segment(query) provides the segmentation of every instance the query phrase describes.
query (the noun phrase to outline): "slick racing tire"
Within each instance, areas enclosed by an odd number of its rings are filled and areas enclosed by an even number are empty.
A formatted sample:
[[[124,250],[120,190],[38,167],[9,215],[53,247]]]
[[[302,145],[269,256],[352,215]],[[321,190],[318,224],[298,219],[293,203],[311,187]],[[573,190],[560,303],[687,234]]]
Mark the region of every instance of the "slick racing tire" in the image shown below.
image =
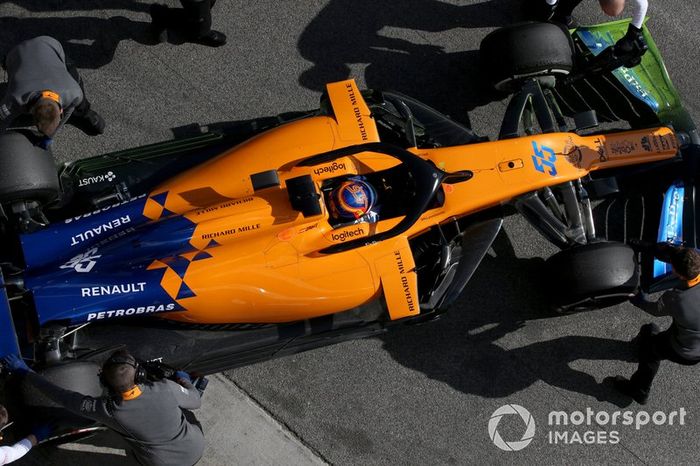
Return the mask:
[[[480,47],[481,68],[487,73],[491,85],[500,91],[512,92],[517,90],[522,80],[533,77],[567,76],[572,70],[574,50],[571,37],[563,27],[552,23],[527,22],[507,26],[493,31],[482,40]]]
[[[57,169],[51,152],[35,145],[37,137],[33,133],[26,131],[9,131],[0,133],[0,203],[11,203],[17,201],[37,201],[43,204],[57,198],[60,190]]]
[[[101,396],[103,389],[100,383],[98,375],[101,367],[95,362],[81,361],[66,361],[46,368],[41,371],[41,375],[46,379],[58,386],[65,389],[79,392],[85,395],[96,396]],[[22,396],[25,405],[37,407],[60,407],[29,384],[25,383],[22,387]]]
[[[550,293],[553,306],[556,311],[564,313],[597,309],[617,304],[627,300],[638,291],[640,276],[636,253],[626,244],[615,242],[600,242],[574,247],[560,252],[550,257],[546,262],[547,287]]]
[[[32,419],[48,422],[55,426],[55,431],[60,433],[71,432],[77,429],[93,426],[94,422],[71,413],[60,405],[51,400],[27,382],[22,382],[20,392],[23,404]],[[99,380],[99,373],[100,367],[97,363],[84,361],[67,361],[46,368],[39,373],[46,379],[56,385],[65,389],[94,397],[100,397],[104,392]]]

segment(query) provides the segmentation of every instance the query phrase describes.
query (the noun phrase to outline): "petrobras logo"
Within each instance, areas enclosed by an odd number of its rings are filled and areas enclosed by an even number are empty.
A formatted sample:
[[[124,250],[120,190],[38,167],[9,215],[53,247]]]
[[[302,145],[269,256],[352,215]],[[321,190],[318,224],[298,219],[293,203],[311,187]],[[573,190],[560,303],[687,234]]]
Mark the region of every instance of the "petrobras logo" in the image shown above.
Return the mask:
[[[72,269],[79,273],[90,273],[98,261],[96,260],[102,256],[98,254],[98,248],[92,248],[85,252],[74,257],[64,264],[60,266],[60,269]]]
[[[530,412],[522,406],[515,404],[508,404],[500,407],[492,414],[489,420],[488,427],[489,436],[496,447],[504,451],[518,451],[523,449],[531,443],[535,435],[536,426],[533,418]],[[518,416],[522,421],[524,425],[524,431],[520,440],[510,441],[505,441],[498,431],[498,427],[502,419],[507,416],[514,417]]]
[[[74,217],[65,219],[64,222],[66,224],[79,220],[108,211],[117,207],[131,203],[139,199],[146,197],[146,193],[138,196],[131,199],[120,202],[106,206],[100,209],[90,212],[85,213]]]
[[[89,313],[87,317],[87,321],[102,320],[121,317],[125,317],[139,315],[144,315],[163,312],[178,310],[177,304],[173,303],[154,305],[142,306],[137,306],[125,308]]]

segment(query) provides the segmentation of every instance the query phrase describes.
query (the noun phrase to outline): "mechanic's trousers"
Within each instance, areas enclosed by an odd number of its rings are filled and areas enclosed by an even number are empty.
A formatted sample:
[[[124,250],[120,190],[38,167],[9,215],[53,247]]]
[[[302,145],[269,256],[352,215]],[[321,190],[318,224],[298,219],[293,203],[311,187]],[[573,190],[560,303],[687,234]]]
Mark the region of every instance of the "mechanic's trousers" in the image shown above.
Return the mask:
[[[669,360],[677,363],[683,365],[691,366],[697,364],[700,360],[689,360],[678,355],[671,345],[672,334],[670,329],[662,332],[655,323],[643,325],[638,336],[640,348],[639,355],[639,363],[637,371],[633,374],[630,380],[633,385],[640,390],[643,394],[648,395],[654,378],[658,372],[661,360]]]
[[[211,15],[211,9],[216,0],[179,0],[185,11],[187,24],[194,35],[200,37],[207,34],[211,29],[212,20]]]
[[[151,12],[153,18],[154,24],[159,25],[163,28],[172,28],[183,31],[187,34],[197,38],[204,36],[210,32],[212,23],[211,10],[216,0],[179,0],[184,9],[171,8],[164,5],[155,5]]]
[[[90,109],[91,105],[87,98],[85,91],[84,84],[82,78],[79,74],[77,69],[72,63],[67,60],[66,66],[69,73],[77,82],[82,90],[83,96],[83,100],[73,111],[70,118],[75,118],[80,119],[84,118],[87,113]]]

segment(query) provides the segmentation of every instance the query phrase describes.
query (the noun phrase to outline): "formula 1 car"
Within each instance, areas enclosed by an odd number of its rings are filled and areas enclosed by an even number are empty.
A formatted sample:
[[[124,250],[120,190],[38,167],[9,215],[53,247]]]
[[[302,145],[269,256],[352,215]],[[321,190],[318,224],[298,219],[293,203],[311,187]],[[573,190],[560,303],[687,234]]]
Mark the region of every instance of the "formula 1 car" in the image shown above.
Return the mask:
[[[663,223],[664,240],[696,242],[694,191],[699,142],[694,125],[683,109],[648,33],[649,50],[639,67],[619,72],[619,57],[596,59],[597,47],[624,34],[625,22],[578,29],[572,37],[554,25],[533,23],[498,30],[481,47],[485,55],[521,45],[534,51],[533,42],[547,40],[548,56],[514,56],[512,69],[494,68],[494,84],[514,91],[498,140],[490,142],[422,103],[396,92],[360,91],[353,80],[328,84],[319,109],[280,124],[277,120],[241,143],[238,133],[215,128],[196,136],[65,164],[57,175],[50,154],[36,147],[25,133],[11,131],[0,136],[0,192],[4,232],[0,302],[0,355],[20,352],[57,381],[86,393],[98,391],[93,363],[121,344],[145,360],[159,359],[202,375],[347,339],[373,335],[399,325],[433,319],[453,303],[489,249],[507,214],[517,210],[562,251],[551,259],[560,309],[590,308],[624,300],[639,289],[640,277],[635,251],[622,242],[606,241],[598,235],[590,202],[642,189],[662,194],[668,187],[666,212],[648,216],[646,224]],[[342,182],[359,177],[375,188],[379,208],[373,220],[336,221],[331,212],[331,192]],[[610,97],[601,113],[576,86],[593,87],[596,79],[603,79]],[[596,114],[613,121],[628,112],[632,130],[597,130]],[[668,286],[666,270],[648,278],[646,286]],[[575,127],[567,125],[567,114],[574,115]]]

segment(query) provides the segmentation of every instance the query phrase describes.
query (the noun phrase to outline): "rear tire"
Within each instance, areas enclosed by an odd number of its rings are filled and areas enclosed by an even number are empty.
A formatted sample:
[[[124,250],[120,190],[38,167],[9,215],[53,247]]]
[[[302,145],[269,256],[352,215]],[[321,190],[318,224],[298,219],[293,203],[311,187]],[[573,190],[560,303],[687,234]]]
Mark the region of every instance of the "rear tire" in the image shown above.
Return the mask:
[[[40,374],[47,380],[56,385],[62,388],[95,397],[101,396],[103,392],[99,379],[100,366],[97,363],[85,361],[70,361],[47,367]],[[33,407],[50,408],[58,408],[62,406],[55,403],[41,393],[29,384],[24,383],[22,387],[22,394],[25,405]]]
[[[636,253],[626,244],[615,242],[599,242],[571,248],[555,254],[546,261],[546,275],[548,279],[548,288],[551,292],[554,309],[560,312],[576,312],[602,308],[617,304],[627,300],[638,291],[640,276]]]
[[[35,201],[44,204],[58,198],[60,188],[57,169],[51,152],[36,146],[37,136],[27,131],[8,131],[0,134],[0,203],[11,203],[19,201]]]
[[[526,22],[507,26],[493,31],[483,39],[480,48],[480,55],[483,68],[489,75],[490,83],[499,91],[516,91],[523,80],[533,77],[548,77],[568,75],[573,68],[573,59],[574,49],[571,37],[561,26],[551,23]]]
[[[51,443],[65,443],[94,434],[95,421],[77,415],[67,410],[46,397],[29,383],[23,382],[20,388],[21,394],[27,417],[35,422],[47,422],[54,426],[54,437]],[[103,389],[99,381],[99,365],[93,362],[77,361],[71,361],[48,367],[41,372],[42,376],[59,387],[97,398],[103,394]]]

